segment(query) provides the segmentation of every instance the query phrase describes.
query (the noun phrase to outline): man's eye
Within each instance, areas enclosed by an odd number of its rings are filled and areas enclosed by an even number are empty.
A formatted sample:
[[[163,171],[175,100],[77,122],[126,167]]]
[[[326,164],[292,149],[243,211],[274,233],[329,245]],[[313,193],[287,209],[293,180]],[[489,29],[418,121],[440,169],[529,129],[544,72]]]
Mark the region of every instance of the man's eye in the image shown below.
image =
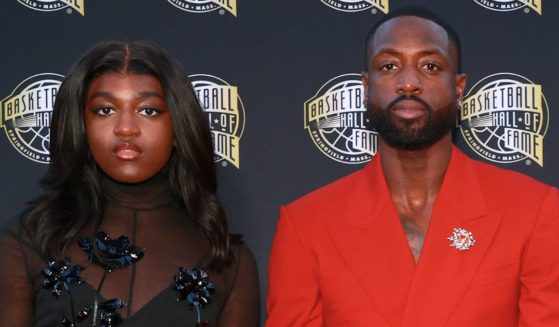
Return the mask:
[[[440,69],[438,65],[432,63],[428,63],[423,66],[426,70],[431,71],[439,71]]]
[[[113,108],[109,107],[99,107],[94,110],[95,113],[102,116],[107,116],[112,114],[116,112],[115,111]]]
[[[144,108],[139,111],[139,114],[146,116],[153,117],[153,116],[157,116],[160,112],[158,109],[147,107],[149,108]]]
[[[381,66],[381,70],[386,71],[391,71],[397,69],[397,66],[395,64],[389,63],[388,64],[384,64],[386,65]]]

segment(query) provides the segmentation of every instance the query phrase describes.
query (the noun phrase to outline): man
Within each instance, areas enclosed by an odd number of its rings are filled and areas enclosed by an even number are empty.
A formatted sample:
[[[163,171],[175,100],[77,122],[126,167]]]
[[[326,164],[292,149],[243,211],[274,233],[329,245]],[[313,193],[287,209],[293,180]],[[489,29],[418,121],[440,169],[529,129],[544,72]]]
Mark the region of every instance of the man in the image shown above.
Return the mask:
[[[460,71],[460,42],[453,29],[427,9],[406,6],[387,15],[370,33],[367,42],[367,68],[362,77],[368,110],[380,137],[379,152],[367,166],[282,208],[270,260],[267,326],[375,326],[478,327],[559,326],[559,194],[557,190],[518,173],[504,170],[469,159],[452,144],[451,133],[463,96],[467,78]]]

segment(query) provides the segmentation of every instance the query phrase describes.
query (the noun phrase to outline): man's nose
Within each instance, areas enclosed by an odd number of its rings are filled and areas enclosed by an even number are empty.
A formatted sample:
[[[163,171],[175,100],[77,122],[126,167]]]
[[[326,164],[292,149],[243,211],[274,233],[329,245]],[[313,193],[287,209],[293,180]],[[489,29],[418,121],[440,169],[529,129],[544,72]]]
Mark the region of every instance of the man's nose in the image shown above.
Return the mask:
[[[407,95],[407,96],[420,94],[422,91],[422,85],[421,80],[419,75],[420,73],[413,67],[407,67],[400,70],[398,82],[396,86],[396,90],[398,94]]]

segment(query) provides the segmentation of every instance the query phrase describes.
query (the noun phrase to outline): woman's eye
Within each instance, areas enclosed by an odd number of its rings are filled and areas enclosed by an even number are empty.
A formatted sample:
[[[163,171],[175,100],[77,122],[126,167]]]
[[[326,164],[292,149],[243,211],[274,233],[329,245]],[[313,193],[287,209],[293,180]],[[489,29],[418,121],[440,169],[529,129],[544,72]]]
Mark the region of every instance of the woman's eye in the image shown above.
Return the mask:
[[[154,108],[151,108],[147,107],[149,108],[144,108],[139,111],[139,114],[146,116],[152,117],[157,115],[161,112],[159,110]]]
[[[99,107],[94,110],[95,113],[102,116],[107,116],[112,114],[116,111],[113,108],[109,107]]]

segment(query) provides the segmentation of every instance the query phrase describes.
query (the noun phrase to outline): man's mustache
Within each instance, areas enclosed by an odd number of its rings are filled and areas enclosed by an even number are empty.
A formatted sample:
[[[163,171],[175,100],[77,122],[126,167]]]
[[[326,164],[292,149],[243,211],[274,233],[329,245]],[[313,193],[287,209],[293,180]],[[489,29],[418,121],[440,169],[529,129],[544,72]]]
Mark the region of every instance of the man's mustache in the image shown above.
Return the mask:
[[[426,101],[415,95],[402,95],[395,98],[392,102],[391,101],[387,107],[387,110],[391,110],[398,102],[405,100],[410,100],[415,101],[419,103],[425,107],[430,113],[432,110],[430,106]]]

